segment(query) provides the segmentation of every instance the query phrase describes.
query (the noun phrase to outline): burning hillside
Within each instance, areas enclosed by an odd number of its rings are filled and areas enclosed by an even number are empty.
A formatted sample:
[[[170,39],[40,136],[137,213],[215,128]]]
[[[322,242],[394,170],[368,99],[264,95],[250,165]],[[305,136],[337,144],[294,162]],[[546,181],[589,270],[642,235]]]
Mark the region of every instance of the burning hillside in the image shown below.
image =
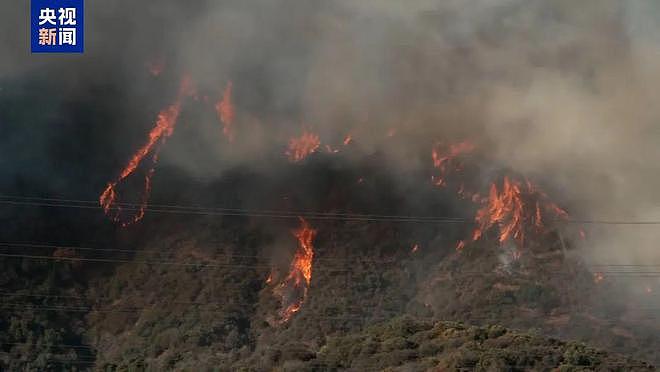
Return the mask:
[[[120,223],[124,227],[143,218],[151,190],[151,180],[153,176],[161,148],[169,137],[173,134],[183,103],[184,98],[191,95],[194,89],[188,77],[184,77],[181,82],[181,86],[175,102],[158,113],[158,117],[154,127],[149,133],[147,142],[136,152],[116,179],[109,183],[100,196],[99,201],[105,213],[113,220]],[[137,210],[133,210],[133,216],[122,216],[122,209],[117,199],[117,189],[118,184],[133,174],[147,156],[149,164],[145,166],[144,186],[140,203]]]
[[[453,198],[443,201],[474,212],[473,222],[468,218],[453,218],[446,221],[474,227],[469,237],[459,238],[456,248],[459,254],[465,249],[483,249],[483,245],[474,244],[481,240],[488,242],[488,233],[493,232],[501,254],[509,254],[512,261],[519,261],[524,254],[535,257],[534,247],[549,245],[556,251],[566,249],[560,236],[570,220],[567,212],[557,204],[538,186],[528,179],[513,173],[487,180],[487,191],[482,190],[483,174],[477,182],[467,169],[475,169],[477,164],[488,162],[487,149],[480,148],[471,140],[456,141],[437,140],[429,147],[432,157],[427,164],[428,172],[432,174],[430,185],[438,189],[432,198]],[[152,185],[151,181],[159,153],[167,138],[172,135],[182,104],[183,97],[191,95],[191,82],[183,81],[176,103],[160,113],[155,128],[150,131],[148,143],[139,149],[116,181],[110,183],[100,196],[101,207],[110,218],[125,227],[144,218]],[[288,273],[280,278],[271,271],[266,282],[280,302],[276,323],[287,323],[306,304],[311,281],[314,252],[313,241],[317,233],[304,218],[300,217],[301,227],[293,233],[299,243],[289,265]],[[325,185],[332,193],[339,192],[345,194],[340,205],[330,200],[329,209],[304,214],[307,218],[320,219],[395,221],[399,218],[404,222],[433,221],[433,217],[413,217],[381,216],[357,211],[337,213],[332,210],[353,210],[352,204],[356,198],[345,185]],[[304,168],[314,166],[315,156],[322,143],[319,135],[304,129],[303,134],[290,136],[285,154],[287,160]],[[118,203],[115,189],[119,183],[133,173],[147,155],[151,155],[151,166],[147,168],[143,195],[140,204]],[[232,126],[236,119],[232,92],[233,86],[230,82],[222,94],[222,98],[214,107],[230,144],[235,139]],[[286,192],[287,207],[293,211],[282,210],[243,212],[239,209],[229,210],[244,216],[292,218],[304,205],[290,204],[301,197],[295,193],[300,191],[290,190]],[[344,162],[347,157],[365,156],[352,147],[343,147],[341,152],[327,144],[325,156],[341,153],[338,162]],[[136,213],[128,220],[121,220],[122,207],[128,207]],[[344,146],[353,142],[355,137],[351,133],[342,140]],[[420,191],[427,180],[411,178],[409,182],[417,181]],[[177,207],[179,212],[186,213],[195,212],[184,207]],[[413,243],[412,253],[419,251],[419,243]],[[197,211],[201,213],[213,213],[213,209]],[[316,198],[325,199],[327,195],[319,194]],[[154,211],[168,211],[159,206]],[[371,204],[370,209],[379,207]]]
[[[291,262],[289,272],[285,278],[275,287],[274,291],[282,300],[282,308],[280,312],[281,322],[287,322],[295,313],[299,311],[306,298],[312,277],[312,269],[314,252],[313,249],[313,240],[316,234],[316,230],[312,229],[305,220],[301,218],[301,227],[292,233],[298,241],[298,248],[295,253]]]
[[[232,370],[367,368],[504,368],[599,368],[631,360],[606,357],[570,339],[657,362],[660,323],[654,313],[660,296],[658,241],[660,193],[657,111],[659,7],[650,1],[585,0],[580,2],[531,0],[454,2],[400,1],[165,2],[159,4],[113,0],[90,5],[85,11],[86,51],[74,56],[26,54],[18,20],[29,19],[22,5],[8,5],[0,67],[0,159],[4,177],[0,178],[0,277],[5,299],[0,305],[0,370],[124,369],[199,370],[211,367]],[[504,326],[567,339],[567,343],[500,334]],[[539,361],[538,342],[549,357]],[[486,344],[499,355],[490,360]],[[462,350],[446,355],[460,341]]]
[[[305,130],[299,137],[294,137],[289,140],[288,148],[285,153],[291,162],[297,162],[301,161],[314,152],[319,148],[320,144],[319,137],[315,134],[311,133]]]
[[[531,232],[537,235],[547,231],[544,221],[550,216],[551,222],[568,218],[568,214],[554,203],[548,200],[548,197],[528,180],[522,182],[515,180],[510,180],[508,176],[504,176],[499,192],[496,183],[491,184],[488,196],[479,201],[482,205],[476,214],[475,220],[477,225],[472,235],[471,241],[478,241],[490,229],[497,225],[498,231],[498,241],[503,244],[512,239],[521,250],[524,246],[526,237]],[[460,241],[459,250],[465,246],[465,241]]]
[[[220,121],[223,126],[222,131],[223,133],[230,142],[234,140],[234,130],[233,126],[235,111],[232,100],[232,95],[233,85],[231,81],[230,81],[223,92],[221,100],[217,103],[215,107],[217,111],[218,115]]]

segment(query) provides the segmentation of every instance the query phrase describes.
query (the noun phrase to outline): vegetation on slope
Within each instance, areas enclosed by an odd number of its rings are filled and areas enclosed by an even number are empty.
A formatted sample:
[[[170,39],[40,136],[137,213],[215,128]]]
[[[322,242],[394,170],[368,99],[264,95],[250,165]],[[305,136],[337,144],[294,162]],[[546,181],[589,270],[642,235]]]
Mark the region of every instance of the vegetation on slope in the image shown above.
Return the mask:
[[[600,351],[581,343],[560,341],[526,333],[512,331],[500,326],[468,326],[461,323],[441,321],[437,322],[420,321],[409,318],[398,318],[382,324],[370,327],[364,331],[330,339],[315,358],[300,365],[308,369],[371,371],[381,370],[398,371],[450,370],[493,371],[553,370],[562,371],[596,370],[619,371],[641,371],[654,370],[651,366],[625,357]]]

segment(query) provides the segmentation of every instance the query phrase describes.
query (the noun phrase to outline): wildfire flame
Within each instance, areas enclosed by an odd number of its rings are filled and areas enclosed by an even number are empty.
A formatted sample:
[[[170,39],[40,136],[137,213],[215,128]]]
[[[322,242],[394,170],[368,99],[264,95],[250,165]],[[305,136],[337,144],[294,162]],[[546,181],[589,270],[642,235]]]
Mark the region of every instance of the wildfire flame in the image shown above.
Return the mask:
[[[523,248],[526,235],[532,226],[539,232],[544,231],[544,216],[549,214],[559,218],[567,218],[567,213],[555,204],[547,200],[547,195],[541,191],[529,181],[522,182],[504,177],[502,187],[498,189],[495,183],[491,184],[489,196],[481,201],[483,205],[477,212],[475,219],[477,226],[473,233],[471,240],[475,241],[480,239],[486,231],[497,225],[499,229],[499,242],[503,243],[509,240],[515,241],[519,248]],[[465,246],[465,242],[461,241],[456,249],[461,249]]]
[[[215,106],[219,119],[223,126],[223,134],[227,137],[230,142],[234,140],[234,136],[233,123],[235,115],[235,111],[232,98],[233,87],[233,83],[230,81],[223,92],[222,98],[217,102]]]
[[[326,152],[331,154],[335,154],[340,152],[340,150],[338,147],[334,147],[331,145],[327,144],[326,143],[324,147]],[[343,140],[342,142],[343,146],[348,146],[352,141],[352,137],[349,133]]]
[[[352,136],[349,134],[344,138],[343,143],[345,146],[348,145],[352,142]]]
[[[604,276],[602,272],[596,272],[593,274],[594,278],[594,283],[598,284],[604,280]]]
[[[461,155],[464,155],[473,152],[476,147],[471,142],[465,141],[455,144],[451,144],[444,149],[442,145],[438,144],[432,149],[432,154],[433,166],[437,169],[438,175],[432,176],[432,181],[438,186],[446,186],[446,177],[451,171],[460,169],[461,164],[454,161]],[[462,187],[458,194],[463,194],[464,192]]]
[[[293,235],[298,239],[298,248],[291,263],[289,273],[279,285],[275,289],[275,293],[282,297],[283,307],[280,312],[281,322],[287,322],[301,307],[306,298],[312,275],[312,262],[314,253],[313,248],[313,241],[317,231],[311,228],[304,218],[299,217],[301,225],[298,229],[293,231]],[[285,305],[286,300],[284,294],[286,290],[294,293],[294,299],[289,303]]]
[[[289,141],[288,148],[285,153],[291,162],[298,162],[303,160],[309,155],[317,150],[320,146],[320,139],[318,135],[309,132],[304,130],[302,135],[298,137],[291,138]]]
[[[106,215],[116,222],[120,222],[124,227],[138,221],[143,218],[147,203],[151,190],[151,180],[153,176],[158,159],[160,149],[166,139],[172,135],[181,109],[183,98],[192,94],[193,90],[189,78],[183,77],[177,98],[174,103],[159,112],[155,126],[149,133],[147,142],[136,152],[125,167],[114,181],[110,182],[100,196],[99,201]],[[151,154],[150,163],[149,167],[145,175],[144,184],[144,188],[139,206],[133,216],[127,220],[121,220],[122,210],[121,206],[116,205],[118,195],[116,190],[117,184],[132,175],[148,154]]]

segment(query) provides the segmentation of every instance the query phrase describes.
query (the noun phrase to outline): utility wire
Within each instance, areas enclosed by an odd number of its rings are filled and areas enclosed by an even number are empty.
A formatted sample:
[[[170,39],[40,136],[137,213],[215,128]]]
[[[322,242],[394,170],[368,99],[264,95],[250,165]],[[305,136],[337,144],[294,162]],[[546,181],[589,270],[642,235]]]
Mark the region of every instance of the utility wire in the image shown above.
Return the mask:
[[[152,205],[143,209],[139,207],[131,206],[122,207],[121,210],[130,211],[137,211],[142,210],[146,212],[187,215],[224,216],[237,216],[288,219],[297,219],[301,216],[311,220],[334,220],[376,222],[407,222],[420,223],[424,222],[433,223],[466,223],[470,221],[464,218],[450,217],[399,216],[373,215],[352,214],[346,213],[337,214],[333,213],[317,212],[312,213],[308,212],[272,211],[240,209],[201,209],[161,207],[156,207]],[[0,204],[5,204],[23,206],[31,206],[54,207],[99,210],[103,209],[100,205],[86,204],[76,204],[57,202],[20,201],[6,200],[0,200]],[[118,207],[109,208],[112,210],[118,210]]]
[[[115,298],[105,297],[79,296],[71,295],[40,294],[34,293],[8,292],[0,292],[0,296],[7,298],[8,297],[24,297],[50,299],[60,299],[94,300],[99,301],[112,300]],[[207,306],[214,305],[221,305],[226,304],[226,301],[221,302],[213,301],[204,302],[194,301],[163,301],[163,304]],[[627,311],[653,311],[660,310],[660,308],[652,308],[648,307],[644,308],[638,307],[629,307],[624,309]],[[149,308],[149,306],[132,306],[128,308]],[[78,307],[87,307],[92,305],[81,305]],[[231,288],[231,290],[235,290],[239,287]],[[61,306],[59,305],[45,305],[48,306]],[[67,307],[71,305],[63,305]]]
[[[142,252],[141,250],[118,249],[112,248],[98,248],[67,245],[61,245],[49,243],[16,242],[15,242],[0,242],[0,247],[8,249],[21,248],[65,249],[98,252],[112,252],[136,254]],[[220,254],[220,255],[213,256],[217,258],[249,258],[260,259],[267,258],[264,256],[232,254]],[[332,258],[320,257],[318,258],[314,258],[314,261],[338,261],[345,262],[345,258]],[[379,262],[390,262],[394,260],[389,259],[387,260],[372,260]],[[354,258],[358,258],[361,256],[357,256]],[[210,260],[214,262],[218,260]]]
[[[186,262],[164,261],[132,260],[122,259],[100,258],[68,257],[58,257],[39,255],[9,254],[0,253],[0,257],[15,258],[22,258],[36,260],[72,261],[77,262],[88,262],[140,264],[155,266],[161,265],[170,266],[178,266],[202,268],[255,268],[272,269],[272,265],[258,264],[223,264],[200,262]],[[346,269],[327,269],[323,267],[315,268],[315,271],[325,271],[340,272],[349,271]]]
[[[88,313],[92,312],[103,313],[116,313],[120,314],[135,313],[145,310],[164,310],[162,306],[135,307],[119,309],[109,309],[87,308],[72,306],[41,306],[29,304],[17,303],[8,303],[6,304],[0,304],[0,307],[7,307],[16,310],[28,310],[51,311],[69,313]],[[349,315],[323,316],[325,315],[299,313],[296,318],[302,320],[335,320],[339,321],[344,320],[348,321],[353,320],[388,320],[398,316],[406,315],[405,313],[394,311],[379,311],[387,315],[375,315],[367,313]],[[633,318],[622,319],[613,317],[604,317],[598,318],[599,323],[620,324],[630,322],[649,320],[658,320],[658,316],[647,315]],[[468,323],[472,321],[495,321],[498,317],[482,316],[468,316],[463,319],[459,319],[455,321]],[[206,313],[215,313],[219,314],[226,313],[226,310],[214,309],[202,309],[196,308],[195,311]],[[442,320],[432,317],[417,317],[421,319],[432,320]],[[582,313],[577,313],[574,315],[579,315]],[[185,309],[190,311],[190,308]]]
[[[37,346],[42,347],[47,346],[50,348],[71,348],[90,349],[94,350],[95,348],[91,346],[87,345],[62,344],[45,344],[47,345],[42,344],[25,342],[4,342],[0,341],[0,345],[14,345],[18,346],[22,345]]]
[[[415,216],[397,215],[365,214],[342,212],[328,212],[302,211],[266,210],[254,209],[234,208],[212,207],[207,207],[196,205],[188,205],[188,206],[172,204],[155,204],[149,203],[150,206],[155,208],[200,211],[244,212],[247,213],[261,213],[284,214],[294,217],[303,216],[345,216],[354,217],[377,218],[412,219],[430,219],[428,220],[442,219],[457,220],[462,221],[466,218],[456,217]],[[70,203],[86,205],[90,205],[96,208],[100,209],[99,201],[52,198],[13,196],[0,195],[0,199],[13,199],[35,201],[58,202]],[[143,205],[139,203],[116,202],[112,204],[122,207],[130,207],[139,208]]]
[[[135,254],[144,252],[140,250],[119,249],[111,248],[96,248],[84,246],[78,246],[63,244],[25,242],[4,242],[0,241],[0,247],[7,249],[32,248],[39,249],[65,249],[98,252],[113,252]],[[647,267],[652,268],[660,268],[660,264],[587,264],[586,267],[591,268],[643,268]],[[354,256],[350,259],[358,260],[358,262],[391,263],[397,262],[395,258],[385,259],[376,259],[372,257],[364,256]],[[252,255],[227,254],[221,254],[213,256],[216,258],[241,258],[262,259],[266,256]],[[316,262],[330,261],[346,263],[346,258],[315,257],[313,261]],[[218,259],[208,260],[211,262],[220,262]]]
[[[272,218],[297,219],[299,216],[314,220],[335,220],[358,221],[391,222],[434,223],[454,224],[475,223],[472,219],[460,217],[387,215],[373,214],[362,214],[343,212],[339,213],[327,212],[294,211],[227,208],[211,208],[165,204],[151,204],[144,208],[145,212],[198,215],[239,216]],[[102,209],[98,201],[67,199],[12,196],[0,196],[0,204],[4,204],[24,206],[34,206],[89,209],[98,210]],[[576,224],[629,225],[660,225],[660,221],[652,220],[643,221],[625,220],[579,219],[557,219],[556,222],[560,222]],[[115,203],[116,207],[110,208],[110,210],[120,209],[130,211],[137,211],[141,209],[140,204],[130,203]]]
[[[105,262],[135,264],[142,264],[154,266],[162,265],[171,266],[178,266],[204,268],[253,268],[272,269],[272,265],[246,264],[213,264],[202,262],[184,262],[162,261],[129,260],[121,259],[98,258],[68,257],[58,257],[38,255],[10,254],[0,253],[0,257],[15,258],[22,258],[36,260],[70,261],[91,262]],[[643,277],[660,277],[660,270],[650,271],[630,271],[614,270],[612,271],[599,271],[599,273],[609,276],[632,277],[636,276]],[[315,272],[347,272],[352,271],[348,268],[336,269],[321,266],[313,268]],[[477,271],[452,270],[450,273],[454,274],[457,273],[466,274],[466,276],[475,275],[489,275],[496,271],[489,272]],[[555,271],[541,273],[548,275],[573,275],[569,272]]]

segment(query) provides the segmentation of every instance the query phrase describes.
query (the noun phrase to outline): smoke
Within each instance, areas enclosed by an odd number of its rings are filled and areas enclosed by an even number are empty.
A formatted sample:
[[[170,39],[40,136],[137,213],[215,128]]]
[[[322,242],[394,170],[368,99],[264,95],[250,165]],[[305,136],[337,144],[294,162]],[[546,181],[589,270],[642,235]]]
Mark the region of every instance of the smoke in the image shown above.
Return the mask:
[[[200,180],[221,178],[225,171],[241,165],[263,170],[283,164],[287,139],[307,129],[318,133],[323,144],[338,145],[349,132],[359,155],[383,152],[385,166],[404,174],[430,168],[430,146],[434,141],[471,139],[480,145],[490,167],[515,170],[540,181],[556,201],[566,205],[574,218],[606,220],[660,220],[659,169],[659,105],[655,104],[659,78],[660,7],[651,0],[621,2],[612,0],[566,1],[475,0],[471,1],[322,1],[248,1],[140,3],[121,1],[87,4],[86,54],[79,56],[30,56],[27,36],[27,4],[4,7],[11,20],[4,23],[0,44],[4,56],[0,62],[0,81],[4,93],[23,81],[37,80],[49,86],[59,119],[68,115],[72,104],[112,106],[112,115],[84,115],[64,130],[68,137],[91,145],[81,145],[78,154],[103,164],[96,172],[90,159],[85,169],[92,170],[94,181],[86,185],[100,190],[104,177],[110,179],[141,141],[161,107],[174,99],[179,78],[187,72],[210,103],[190,103],[161,161]],[[604,226],[588,228],[589,238],[582,246],[592,260],[608,263],[660,263],[660,251],[654,246],[660,234],[653,226]],[[228,81],[233,81],[237,113],[235,143],[227,142],[212,108]],[[154,60],[164,60],[164,74],[150,78],[145,65]],[[12,148],[34,129],[12,125]],[[24,174],[33,160],[24,158],[9,174]],[[35,126],[50,132],[51,119],[45,114]],[[4,123],[24,116],[0,116]],[[402,138],[393,143],[389,132]]]
[[[540,57],[541,67],[529,62],[517,76],[527,75],[527,80],[518,84],[507,82],[493,86],[487,106],[487,135],[493,142],[497,160],[517,170],[546,178],[572,207],[574,218],[620,221],[658,221],[658,167],[653,159],[658,157],[658,110],[653,104],[658,84],[657,50],[652,40],[658,36],[657,7],[650,2],[636,1],[624,7],[617,3],[584,5],[565,7],[566,17],[555,21],[535,22],[533,27],[540,30],[548,40],[526,50],[524,46],[515,49],[525,51],[518,58]],[[660,255],[654,243],[659,235],[654,226],[598,225],[590,228],[590,237],[584,247],[594,261],[610,264],[658,264]]]
[[[390,167],[406,170],[428,167],[427,159],[420,158],[413,148],[424,147],[426,137],[441,139],[470,138],[484,145],[488,160],[498,167],[509,168],[543,181],[556,198],[568,205],[574,218],[623,221],[660,220],[656,205],[660,202],[658,170],[658,110],[653,103],[659,85],[657,40],[660,35],[657,5],[649,1],[636,1],[625,4],[616,1],[554,2],[531,1],[417,2],[413,4],[387,1],[376,3],[335,2],[330,5],[270,9],[269,22],[256,22],[252,7],[232,21],[250,29],[237,34],[253,36],[247,44],[232,41],[218,48],[221,62],[233,55],[235,64],[255,63],[251,50],[258,49],[259,60],[266,64],[271,107],[295,111],[276,127],[277,135],[290,135],[302,123],[308,123],[329,141],[351,132],[366,152],[385,149]],[[612,264],[660,263],[660,254],[655,245],[658,230],[651,226],[608,225],[588,228],[590,237],[583,247],[594,261]],[[389,146],[386,132],[392,128],[409,135],[408,146]],[[217,28],[227,14],[221,8],[207,16]],[[208,35],[213,28],[203,22],[193,33]],[[205,51],[185,49],[184,56],[203,56]],[[213,76],[206,61],[197,71]],[[243,146],[246,152],[259,152],[250,146]],[[248,111],[261,112],[261,108],[247,107]],[[267,151],[277,151],[266,141]],[[242,89],[254,86],[249,81]],[[258,120],[271,121],[267,115]]]

